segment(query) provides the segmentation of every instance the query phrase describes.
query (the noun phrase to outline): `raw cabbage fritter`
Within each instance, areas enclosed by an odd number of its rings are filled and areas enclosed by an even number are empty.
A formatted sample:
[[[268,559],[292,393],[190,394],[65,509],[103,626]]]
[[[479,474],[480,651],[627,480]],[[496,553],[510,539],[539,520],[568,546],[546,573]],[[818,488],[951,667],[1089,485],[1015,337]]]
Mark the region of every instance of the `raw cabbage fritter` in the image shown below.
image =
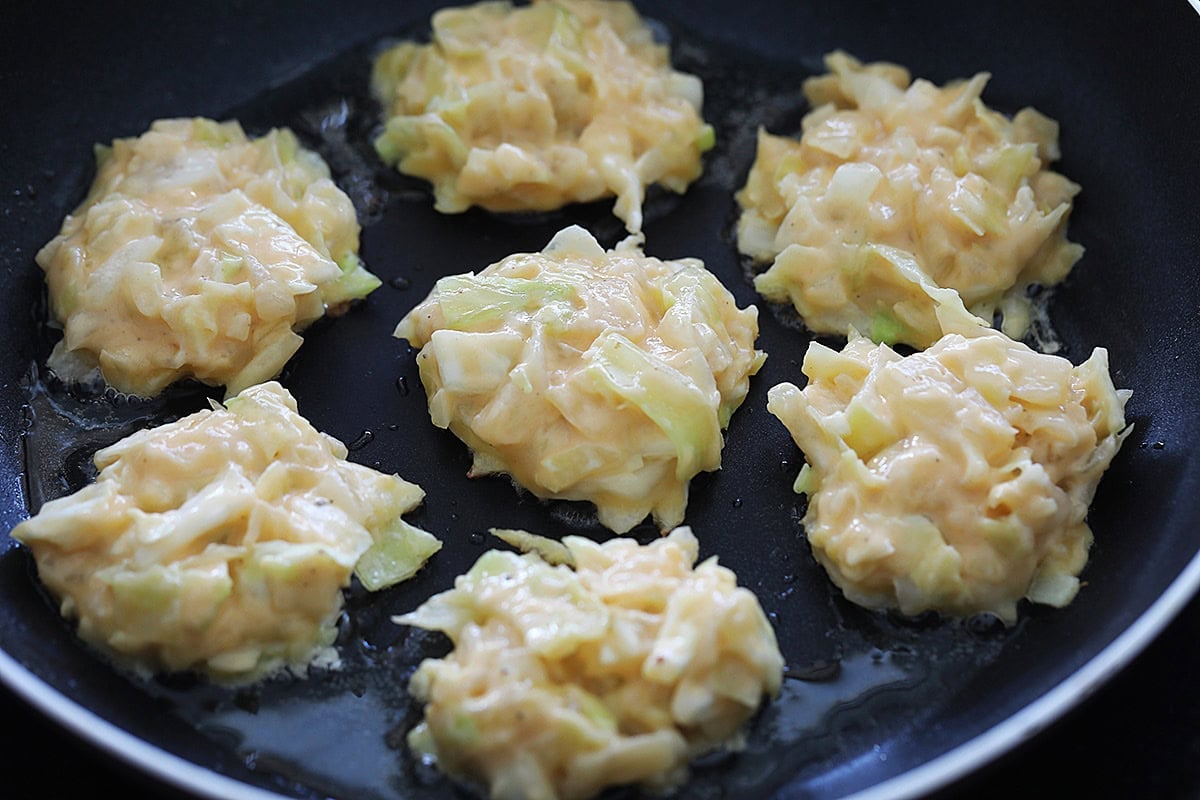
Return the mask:
[[[804,90],[814,108],[804,119],[799,141],[759,131],[757,158],[737,199],[742,209],[736,234],[740,251],[772,266],[754,279],[757,290],[772,302],[792,303],[811,331],[841,335],[851,326],[879,341],[925,347],[941,336],[918,282],[900,272],[883,273],[871,267],[871,246],[886,246],[909,252],[933,285],[955,289],[974,313],[988,320],[1001,310],[1004,332],[1021,339],[1030,325],[1029,285],[1054,285],[1064,278],[1082,254],[1082,247],[1066,240],[1067,221],[1078,186],[1046,166],[1059,158],[1058,124],[1028,107],[1010,119],[986,107],[980,97],[989,76],[986,72],[939,87],[920,79],[910,82],[908,71],[891,63],[862,64],[840,51],[826,57],[829,74],[806,80]]]
[[[562,539],[574,566],[551,566],[536,555],[491,550],[450,589],[395,621],[447,633],[455,647],[445,658],[424,660],[411,680],[410,691],[426,704],[423,722],[409,733],[410,747],[461,780],[482,784],[492,797],[534,800],[588,798],[609,786],[634,783],[662,789],[685,779],[688,759],[723,745],[737,746],[739,730],[766,697],[775,696],[781,685],[783,662],[774,633],[754,594],[736,585],[736,576],[711,558],[694,567],[699,545],[686,526],[646,546],[620,536],[601,545],[579,536]]]
[[[151,397],[183,377],[226,388],[229,394],[276,376],[303,341],[298,332],[327,312],[334,313],[380,284],[358,261],[359,227],[352,201],[334,184],[321,157],[300,147],[293,133],[281,128],[250,141],[238,123],[196,119],[157,120],[145,134],[96,147],[97,174],[87,199],[64,221],[60,233],[36,255],[48,285],[51,311],[65,332],[48,365],[63,379],[81,379],[98,367],[105,381],[122,392]]]
[[[299,416],[294,398],[275,381],[253,386],[219,406],[128,437],[96,453],[97,481],[71,495],[47,502],[36,516],[17,525],[11,535],[32,549],[41,581],[60,602],[63,616],[78,620],[79,636],[143,670],[199,670],[224,680],[245,681],[282,666],[299,666],[330,652],[343,594],[354,570],[368,589],[377,589],[411,576],[442,545],[432,536],[400,519],[423,500],[423,491],[416,485],[345,460],[347,449]]]
[[[809,384],[802,390],[786,382],[769,390],[768,410],[788,428],[807,461],[795,485],[810,498],[804,525],[815,555],[850,600],[870,608],[894,608],[911,615],[930,610],[956,617],[988,612],[1012,623],[1021,599],[1062,607],[1074,598],[1093,537],[1085,519],[1095,488],[1125,438],[1124,405],[1130,393],[1113,389],[1105,350],[1099,347],[1079,367],[1058,356],[1038,353],[979,323],[972,326],[942,315],[949,332],[926,350],[905,357],[864,337],[853,337],[841,352],[811,342],[802,367]]]
[[[429,296],[402,319],[395,332],[420,350],[417,360],[433,423],[458,435],[475,453],[471,475],[505,473],[540,498],[592,501],[602,524],[621,534],[651,515],[662,529],[669,529],[683,521],[690,478],[719,467],[725,429],[766,356],[753,348],[758,331],[756,308],[738,309],[730,292],[696,259],[662,260],[644,255],[632,237],[608,252],[582,228],[573,225],[559,232],[542,252],[513,254],[479,272],[441,278]]]
[[[405,173],[431,181],[438,211],[455,214],[473,205],[500,212],[557,209],[569,203],[616,196],[614,212],[633,233],[641,230],[645,187],[658,183],[679,194],[702,173],[702,153],[713,145],[713,129],[700,118],[703,93],[700,79],[671,69],[668,47],[658,43],[631,4],[609,0],[536,0],[529,6],[493,1],[438,11],[433,16],[431,43],[404,42],[382,53],[373,72],[373,91],[385,108],[386,128],[374,143],[382,159]]]

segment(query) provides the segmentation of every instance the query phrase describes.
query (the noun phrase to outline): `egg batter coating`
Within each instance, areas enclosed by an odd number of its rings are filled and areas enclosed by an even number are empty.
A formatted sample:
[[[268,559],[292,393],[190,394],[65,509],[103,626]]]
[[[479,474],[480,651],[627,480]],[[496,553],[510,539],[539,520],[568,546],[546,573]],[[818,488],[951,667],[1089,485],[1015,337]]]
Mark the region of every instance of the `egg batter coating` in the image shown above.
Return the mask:
[[[145,134],[96,147],[97,173],[87,199],[64,221],[60,232],[36,254],[48,286],[51,312],[64,331],[48,363],[63,380],[81,380],[98,369],[106,383],[130,395],[153,396],[185,377],[227,388],[229,394],[276,376],[303,341],[299,332],[326,313],[336,313],[380,284],[358,261],[359,227],[352,201],[334,184],[321,157],[301,147],[292,132],[279,128],[258,139],[249,140],[238,123],[196,119],[157,120]]]
[[[474,451],[472,476],[503,473],[540,498],[594,502],[600,523],[621,534],[650,516],[666,531],[683,521],[689,482],[697,473],[719,468],[724,430],[749,389],[749,378],[761,367],[766,355],[753,347],[758,333],[756,308],[738,309],[730,292],[697,259],[662,260],[644,255],[632,237],[608,252],[578,225],[561,230],[541,253],[513,254],[479,272],[441,278],[429,296],[402,319],[394,332],[420,350],[417,360],[433,424],[450,430]]]
[[[864,337],[852,338],[841,352],[812,342],[801,367],[809,382],[803,390],[786,382],[769,390],[768,410],[786,425],[807,461],[795,485],[810,498],[804,525],[814,553],[849,600],[870,608],[895,608],[910,616],[931,610],[953,617],[989,612],[1011,624],[1021,599],[1061,607],[1074,600],[1093,536],[1085,518],[1097,485],[1127,434],[1123,411],[1129,392],[1114,390],[1104,349],[1098,348],[1079,367],[1058,356],[1039,353],[981,325],[950,332],[925,351],[903,356]]]
[[[365,588],[377,589],[411,576],[441,546],[436,538],[400,519],[420,503],[425,493],[416,485],[345,460],[347,449],[299,416],[294,398],[275,381],[250,387],[221,405],[130,436],[96,453],[97,480],[74,494],[47,502],[35,516],[17,525],[11,535],[33,551],[40,580],[60,602],[63,617],[77,620],[81,638],[140,671],[195,670],[224,681],[245,682],[285,667],[302,667],[315,659],[330,660],[344,589],[356,569]]]
[[[380,55],[374,67],[372,90],[385,109],[386,129],[374,143],[382,159],[403,172],[432,182],[438,211],[457,214],[474,205],[498,212],[554,210],[570,203],[616,196],[614,211],[632,233],[642,230],[642,207],[646,186],[658,183],[679,194],[702,173],[702,153],[714,144],[713,129],[701,119],[703,91],[699,78],[671,69],[668,47],[655,42],[651,31],[630,3],[607,0],[535,0],[530,6],[493,1],[439,11],[432,16],[432,40],[428,45],[406,40]]]
[[[1026,290],[1032,285],[1051,286],[1063,280],[1083,253],[1082,247],[1066,240],[1068,218],[1078,186],[1046,166],[1060,157],[1057,123],[1028,107],[1010,119],[987,107],[979,98],[990,75],[983,73],[939,87],[925,80],[910,81],[908,71],[888,62],[864,65],[843,52],[834,52],[825,59],[830,73],[804,81],[804,91],[814,108],[803,120],[799,141],[759,131],[757,157],[737,200],[742,210],[737,229],[739,251],[770,267],[754,279],[757,290],[772,302],[792,304],[813,332],[843,335],[850,326],[878,341],[924,347],[941,338],[934,315],[923,300],[921,285],[902,273],[882,274],[869,265],[871,247],[884,246],[909,252],[933,285],[957,290],[970,311],[988,320],[1000,311],[1005,333],[1020,340],[1030,327],[1031,309]]]
[[[457,779],[483,785],[491,797],[533,800],[582,800],[610,786],[637,784],[664,790],[686,779],[688,759],[722,746],[737,747],[742,727],[764,699],[780,691],[783,663],[773,630],[753,593],[736,585],[736,576],[711,558],[695,566],[699,545],[686,526],[646,546],[620,536],[601,545],[577,536],[562,539],[574,566],[549,565],[536,555],[490,550],[448,590],[394,621],[447,633],[455,647],[445,658],[424,660],[412,678],[409,690],[425,704],[424,721],[409,733],[409,746]]]

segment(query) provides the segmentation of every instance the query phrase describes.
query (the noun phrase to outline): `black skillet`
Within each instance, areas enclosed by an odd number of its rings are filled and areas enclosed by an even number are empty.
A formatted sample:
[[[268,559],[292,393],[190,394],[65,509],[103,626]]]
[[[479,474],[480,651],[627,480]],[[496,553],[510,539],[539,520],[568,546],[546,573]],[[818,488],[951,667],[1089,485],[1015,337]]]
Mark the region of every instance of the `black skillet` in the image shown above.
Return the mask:
[[[700,256],[744,304],[757,301],[731,243],[732,195],[749,167],[755,126],[794,132],[805,109],[798,85],[831,49],[897,62],[938,83],[985,69],[993,74],[984,99],[1005,112],[1031,104],[1062,123],[1063,172],[1084,186],[1070,228],[1088,252],[1050,304],[1051,319],[1072,361],[1107,346],[1117,384],[1135,390],[1127,411],[1136,428],[1102,483],[1090,516],[1097,538],[1079,598],[1065,610],[1027,608],[1014,629],[862,612],[840,598],[810,557],[798,521],[804,506],[789,490],[801,456],[763,405],[768,386],[795,379],[807,337],[781,314],[762,306],[760,344],[771,355],[729,430],[722,471],[696,479],[688,514],[706,555],[714,553],[757,593],[776,627],[789,668],[784,695],[756,720],[745,753],[700,762],[681,797],[909,797],[936,793],[998,796],[1042,789],[1191,796],[1200,788],[1196,635],[1200,498],[1200,375],[1197,190],[1200,180],[1200,18],[1184,0],[1143,4],[1047,3],[729,2],[664,0],[640,6],[674,45],[676,64],[703,77],[719,142],[703,178],[682,199],[656,194],[648,201],[647,251],[665,257]],[[539,249],[560,226],[578,221],[611,245],[621,233],[603,202],[534,218],[435,214],[424,185],[382,171],[364,144],[377,120],[362,86],[371,52],[387,38],[419,32],[436,3],[232,3],[213,7],[142,2],[109,6],[44,3],[6,9],[0,35],[0,212],[3,351],[0,355],[0,525],[8,530],[45,500],[86,483],[91,451],[137,428],[200,408],[213,392],[183,388],[147,405],[70,392],[43,378],[41,368],[52,342],[34,254],[87,191],[93,143],[142,132],[154,118],[193,115],[240,118],[251,132],[288,124],[325,155],[360,208],[364,259],[388,282],[358,309],[314,328],[282,378],[316,426],[355,446],[350,457],[420,482],[429,498],[412,520],[442,537],[447,546],[415,580],[373,599],[351,591],[341,644],[346,671],[230,692],[180,675],[139,683],[80,646],[38,587],[27,551],[0,539],[0,680],[6,687],[0,758],[6,777],[30,773],[39,793],[116,788],[136,796],[425,798],[459,796],[448,783],[413,767],[398,742],[417,714],[404,693],[405,677],[421,656],[445,652],[445,641],[394,626],[387,619],[444,588],[489,545],[479,532],[496,525],[606,537],[579,507],[523,499],[503,480],[468,481],[465,448],[429,424],[411,351],[389,335],[396,321],[442,275],[481,267],[512,251]]]

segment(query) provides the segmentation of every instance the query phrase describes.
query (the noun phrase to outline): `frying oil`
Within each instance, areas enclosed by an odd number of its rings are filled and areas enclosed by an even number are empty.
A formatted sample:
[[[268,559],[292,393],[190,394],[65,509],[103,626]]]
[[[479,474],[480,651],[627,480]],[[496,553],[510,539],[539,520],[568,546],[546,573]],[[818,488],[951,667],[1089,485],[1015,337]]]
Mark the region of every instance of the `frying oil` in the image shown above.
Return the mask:
[[[815,790],[848,769],[885,763],[892,747],[927,710],[962,689],[1002,649],[1012,633],[985,625],[899,621],[842,602],[804,546],[788,544],[787,575],[754,588],[778,629],[797,631],[796,619],[832,619],[829,629],[801,642],[781,635],[789,665],[780,695],[762,709],[749,726],[742,747],[701,758],[693,767],[694,779],[671,796],[702,799],[760,797],[789,782],[804,781]],[[403,739],[422,713],[406,692],[407,680],[423,658],[444,655],[449,645],[443,636],[397,626],[390,621],[441,588],[421,574],[379,597],[352,590],[340,625],[339,663],[237,689],[179,677],[144,682],[145,690],[258,775],[300,797],[342,796],[391,800],[446,797],[456,792],[445,778],[409,756]],[[381,165],[370,147],[379,125],[379,108],[365,90],[376,43],[349,52],[225,115],[242,121],[249,132],[285,123],[323,156],[354,203],[365,229],[406,205],[428,205],[428,188]],[[28,428],[23,439],[31,513],[48,500],[79,488],[96,476],[91,461],[95,451],[143,427],[163,423],[205,406],[213,391],[196,387],[173,389],[158,400],[137,400],[102,391],[71,390],[33,371],[29,383]],[[705,116],[717,130],[717,147],[707,155],[706,171],[690,191],[700,198],[729,198],[740,187],[753,160],[756,130],[761,126],[778,133],[796,132],[806,107],[799,83],[821,65],[759,63],[744,54],[694,40],[672,42],[677,67],[701,76],[706,86]],[[664,220],[684,201],[666,192],[650,191],[646,203],[647,221]],[[611,228],[593,232],[613,239],[619,234],[605,203],[572,209]],[[723,242],[734,252],[734,210],[719,220]],[[771,309],[791,329],[803,329],[793,313]],[[408,290],[417,273],[392,280],[394,289]],[[409,381],[401,376],[394,387],[401,397],[409,394]],[[746,284],[731,288],[743,297],[753,296]],[[375,435],[364,429],[360,446]]]
[[[36,364],[31,366],[26,378],[28,402],[24,410],[25,422],[21,443],[25,472],[27,505],[30,514],[35,514],[45,502],[78,490],[96,478],[93,457],[97,451],[149,425],[169,422],[204,406],[209,390],[193,386],[176,386],[154,399],[144,399],[120,393],[100,385],[67,387],[52,375],[46,375]]]

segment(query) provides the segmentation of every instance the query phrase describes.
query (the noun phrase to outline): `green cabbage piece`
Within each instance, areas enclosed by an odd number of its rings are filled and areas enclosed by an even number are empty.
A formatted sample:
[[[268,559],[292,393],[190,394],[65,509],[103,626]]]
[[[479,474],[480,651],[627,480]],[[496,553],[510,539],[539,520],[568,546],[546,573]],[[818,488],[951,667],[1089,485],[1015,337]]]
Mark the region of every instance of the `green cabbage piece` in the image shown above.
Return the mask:
[[[435,292],[447,327],[459,330],[469,330],[498,320],[514,312],[537,309],[556,301],[572,302],[578,298],[575,288],[561,282],[499,276],[484,276],[468,274],[445,277],[437,282]]]
[[[387,527],[375,534],[373,543],[360,557],[355,567],[355,574],[367,590],[374,591],[388,587],[412,577],[430,557],[441,549],[442,543],[431,534],[397,518]]]
[[[597,339],[591,350],[591,362],[584,371],[597,388],[614,394],[638,407],[666,434],[677,452],[676,476],[686,481],[699,472],[718,463],[722,441],[718,413],[711,406],[705,394],[690,378],[663,361],[644,351],[620,333],[610,330]]]
[[[342,274],[332,283],[323,288],[323,296],[326,306],[332,306],[364,298],[381,285],[383,281],[367,270],[358,256],[351,252],[340,257],[337,262]]]
[[[872,318],[869,333],[871,340],[877,343],[882,343],[890,346],[905,340],[908,335],[908,327],[889,314],[878,312]]]

